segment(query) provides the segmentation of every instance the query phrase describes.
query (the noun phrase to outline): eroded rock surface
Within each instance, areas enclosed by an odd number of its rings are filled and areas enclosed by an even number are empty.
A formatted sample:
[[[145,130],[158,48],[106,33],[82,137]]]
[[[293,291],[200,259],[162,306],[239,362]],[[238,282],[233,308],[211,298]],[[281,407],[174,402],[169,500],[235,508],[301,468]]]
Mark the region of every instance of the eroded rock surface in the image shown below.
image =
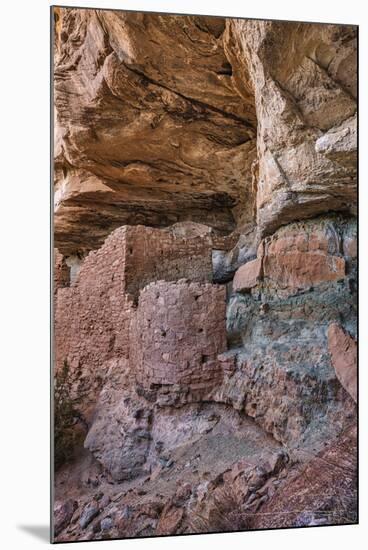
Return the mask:
[[[55,164],[55,244],[64,254],[99,247],[110,230],[124,224],[167,225],[184,220],[203,222],[223,232],[229,232],[235,228],[237,218],[246,219],[252,216],[254,198],[250,192],[251,166],[256,157],[255,137],[256,133],[254,101],[251,93],[245,102],[233,84],[231,65],[225,54],[223,37],[226,21],[192,16],[167,16],[99,10],[73,10],[58,8],[55,38],[55,105],[56,109]]]
[[[346,430],[324,450],[306,462],[304,467],[290,474],[290,478],[271,500],[259,509],[258,514],[251,518],[251,523],[254,528],[287,527],[293,526],[297,527],[308,526],[355,523],[357,519],[356,501],[357,497],[357,475],[355,458],[357,441],[356,427],[351,427]]]
[[[355,402],[357,401],[357,342],[336,323],[332,323],[329,327],[328,332],[328,339],[329,349],[332,357],[332,361],[337,377],[343,386],[348,392]]]
[[[356,412],[351,366],[353,339],[337,324],[337,320],[352,334],[356,334],[356,255],[355,250],[356,226],[355,219],[332,215],[288,225],[260,242],[257,259],[244,264],[239,271],[257,262],[257,276],[251,284],[237,286],[235,276],[233,288],[211,283],[214,271],[210,262],[212,248],[231,246],[200,226],[179,226],[164,230],[127,226],[112,233],[102,248],[86,257],[75,281],[57,291],[56,322],[59,366],[67,351],[74,383],[73,391],[88,432],[83,445],[93,456],[91,465],[84,462],[87,473],[98,467],[94,484],[83,482],[79,490],[83,497],[78,507],[82,520],[69,521],[57,540],[70,540],[74,537],[133,536],[140,534],[166,534],[251,528],[258,511],[297,470],[354,423]],[[114,484],[122,490],[120,509],[111,504],[105,518],[92,502],[93,515],[83,520],[91,489],[111,484],[109,498],[114,495]],[[89,331],[66,337],[59,327],[78,327],[84,317]],[[240,441],[254,437],[264,439],[264,443],[253,451],[242,447]],[[174,475],[175,484],[161,498],[162,485]],[[148,516],[140,513],[144,496],[150,497]],[[344,270],[330,269],[329,257],[338,259]],[[197,282],[189,280],[191,265],[196,265]],[[127,517],[119,516],[123,501],[130,511]],[[175,493],[186,482],[185,498]],[[145,253],[145,242],[149,236],[150,250]],[[336,338],[336,330],[342,332],[346,339]],[[77,498],[73,488],[67,498]],[[115,294],[119,299],[114,316]],[[292,516],[294,525],[303,521]],[[254,428],[246,421],[254,418]],[[352,472],[355,458],[350,456]]]
[[[54,532],[57,542],[68,541],[356,522],[357,280],[356,177],[357,139],[356,98],[356,27],[132,13],[114,11],[54,8],[55,102],[55,248],[54,258],[55,376],[68,364],[71,428],[79,433],[73,456],[57,470]]]
[[[354,210],[356,203],[356,164],[354,160],[357,145],[355,116],[356,110],[356,28],[347,26],[323,25],[261,21],[231,20],[229,32],[238,45],[240,71],[244,73],[254,91],[258,126],[257,147],[258,151],[257,222],[262,235],[271,233],[279,226],[293,220],[313,216],[329,210]]]

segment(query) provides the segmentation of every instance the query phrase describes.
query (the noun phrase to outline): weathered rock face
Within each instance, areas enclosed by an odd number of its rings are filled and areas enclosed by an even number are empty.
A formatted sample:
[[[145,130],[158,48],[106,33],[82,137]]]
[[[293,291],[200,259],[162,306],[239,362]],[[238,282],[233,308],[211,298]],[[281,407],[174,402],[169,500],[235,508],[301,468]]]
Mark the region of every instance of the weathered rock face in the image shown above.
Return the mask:
[[[229,31],[237,45],[239,71],[254,89],[258,129],[257,141],[259,172],[257,187],[257,221],[261,234],[270,234],[279,226],[293,220],[309,217],[331,210],[354,211],[356,203],[356,107],[357,65],[356,28],[345,26],[259,21],[234,20],[229,22]]]
[[[240,267],[236,272],[233,282],[233,290],[237,292],[238,291],[240,292],[247,291],[256,286],[262,275],[262,257],[248,262]]]
[[[357,135],[356,104],[356,28],[345,26],[253,21],[192,16],[167,16],[113,11],[55,8],[55,250],[54,259],[55,373],[67,362],[72,418],[68,429],[83,423],[83,447],[77,447],[74,461],[64,464],[56,473],[55,536],[64,541],[356,522],[357,278],[356,175]]]
[[[256,156],[255,137],[256,131],[253,95],[249,94],[246,101],[238,94],[232,80],[232,70],[224,51],[223,35],[226,23],[225,19],[171,16],[91,10],[73,10],[58,8],[56,12],[55,45],[55,244],[65,254],[97,248],[111,230],[124,224],[168,225],[185,219],[203,222],[223,232],[230,232],[236,226],[235,217],[246,220],[252,217],[254,198],[250,192],[251,166]]]
[[[55,503],[54,522],[54,526],[55,536],[58,536],[65,527],[67,527],[70,522],[77,507],[78,507],[77,502],[70,499],[64,502]]]
[[[291,224],[264,239],[259,246],[257,259],[244,264],[235,274],[232,294],[229,299],[227,310],[227,327],[229,338],[235,348],[228,353],[236,359],[237,369],[224,379],[218,398],[231,401],[238,410],[242,408],[277,439],[293,447],[296,441],[299,448],[310,444],[310,439],[326,437],[325,429],[331,435],[336,427],[336,434],[355,407],[337,382],[328,349],[340,363],[336,368],[345,379],[344,386],[354,384],[353,343],[349,346],[346,335],[345,344],[341,342],[341,353],[333,346],[331,326],[338,321],[355,336],[356,332],[356,259],[350,255],[344,256],[344,250],[353,249],[356,236],[355,219],[326,216],[316,220]]]
[[[264,239],[258,247],[257,259],[243,264],[234,275],[233,290],[244,292],[256,286],[259,281],[264,281],[264,286],[277,292],[283,291],[289,294],[309,289],[327,282],[342,281],[345,277],[347,268],[344,256],[344,250],[354,246],[353,240],[356,244],[356,235],[352,237],[350,232],[354,232],[354,222],[346,223],[345,227],[340,225],[339,221],[331,218],[321,218],[319,222],[308,222],[290,225],[276,232],[271,236]],[[351,259],[352,252],[346,252]]]
[[[132,392],[133,385],[130,381],[129,365],[126,359],[121,359],[110,362],[103,388],[99,395],[92,419],[91,426],[84,443],[85,447],[90,450],[113,479],[118,482],[127,479],[133,478],[143,474],[146,470],[145,465],[151,437],[150,433],[152,418],[152,412],[149,407],[145,406],[145,401]]]
[[[232,425],[240,438],[249,438],[249,426],[241,423],[242,416],[253,418],[259,427],[274,438],[276,457],[282,456],[282,478],[274,468],[268,470],[269,442],[261,452],[266,465],[261,467],[240,452],[238,460],[246,460],[246,472],[241,477],[224,474],[226,468],[235,468],[233,454],[217,473],[221,477],[204,486],[201,474],[191,487],[192,499],[178,507],[176,497],[150,523],[152,533],[196,532],[232,528],[220,522],[223,483],[235,498],[227,503],[239,513],[240,503],[246,503],[241,520],[233,517],[234,524],[246,528],[254,514],[293,471],[287,464],[303,463],[355,420],[355,404],[343,387],[355,398],[352,365],[353,340],[344,333],[345,340],[335,338],[337,320],[355,335],[356,305],[354,282],[356,277],[355,220],[340,215],[292,224],[263,239],[258,248],[258,258],[243,265],[239,271],[258,261],[257,277],[251,285],[235,286],[226,300],[225,286],[212,284],[211,249],[225,245],[200,226],[179,226],[165,230],[137,227],[124,227],[113,232],[102,248],[89,254],[82,264],[76,280],[57,292],[56,328],[58,364],[66,357],[70,363],[79,410],[89,428],[84,444],[105,471],[98,483],[132,483],[143,478],[151,480],[147,492],[179,461],[178,472],[183,468],[183,451],[195,440],[209,447],[203,467],[210,471],[225,449],[221,443],[214,458],[210,440],[201,440],[212,434],[224,413],[215,412],[220,405],[238,412],[240,425]],[[334,278],[312,269],[307,280],[302,276],[310,265],[320,265],[315,256],[326,259],[329,255],[341,261],[345,269]],[[138,516],[133,523],[119,523],[120,527],[110,527],[116,536],[133,536],[141,526]],[[197,283],[185,279],[192,265],[196,266]],[[203,402],[211,403],[208,414],[201,414]],[[118,302],[106,298],[106,289],[119,298]],[[184,453],[186,463],[191,467],[191,450]],[[161,278],[158,282],[148,282],[150,276]],[[227,436],[221,435],[225,445],[230,444]],[[65,333],[68,326],[76,332]]]
[[[112,229],[124,224],[168,225],[186,219],[203,222],[227,233],[239,223],[254,221],[256,199],[259,230],[268,233],[288,221],[312,216],[328,210],[352,210],[355,204],[356,138],[356,32],[355,27],[205,18],[56,8],[55,36],[55,243],[64,254],[86,251],[99,246]],[[258,168],[255,143],[257,130]]]
[[[357,401],[357,345],[355,340],[348,334],[336,323],[333,323],[329,326],[328,333],[328,340],[329,350],[332,357],[332,361],[337,377],[343,386],[348,392],[355,402]]]

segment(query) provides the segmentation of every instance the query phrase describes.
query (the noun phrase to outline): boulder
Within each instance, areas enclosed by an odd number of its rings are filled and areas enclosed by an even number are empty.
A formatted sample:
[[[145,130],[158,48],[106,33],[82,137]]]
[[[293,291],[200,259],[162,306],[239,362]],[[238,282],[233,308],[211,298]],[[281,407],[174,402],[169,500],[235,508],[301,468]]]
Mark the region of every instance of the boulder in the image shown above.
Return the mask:
[[[338,379],[342,385],[354,400],[357,403],[357,393],[358,389],[357,382],[357,342],[337,323],[331,323],[328,329],[328,345],[331,356],[332,362],[334,368]]]
[[[73,499],[69,499],[63,502],[56,502],[54,506],[54,514],[53,518],[54,526],[54,536],[57,537],[69,524],[72,518],[75,511],[78,507],[78,503]]]

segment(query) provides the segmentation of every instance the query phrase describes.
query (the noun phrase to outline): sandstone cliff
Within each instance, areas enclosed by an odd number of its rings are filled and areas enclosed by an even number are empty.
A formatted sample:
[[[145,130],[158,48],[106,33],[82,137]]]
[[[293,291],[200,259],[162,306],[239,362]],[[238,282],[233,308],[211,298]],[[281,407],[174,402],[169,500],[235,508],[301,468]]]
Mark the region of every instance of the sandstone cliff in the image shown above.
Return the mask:
[[[357,171],[356,28],[347,26],[238,20],[193,16],[172,16],[112,11],[54,8],[55,189],[54,253],[55,377],[67,369],[66,392],[73,452],[56,471],[55,536],[60,541],[356,522],[356,310],[357,272],[356,181]]]

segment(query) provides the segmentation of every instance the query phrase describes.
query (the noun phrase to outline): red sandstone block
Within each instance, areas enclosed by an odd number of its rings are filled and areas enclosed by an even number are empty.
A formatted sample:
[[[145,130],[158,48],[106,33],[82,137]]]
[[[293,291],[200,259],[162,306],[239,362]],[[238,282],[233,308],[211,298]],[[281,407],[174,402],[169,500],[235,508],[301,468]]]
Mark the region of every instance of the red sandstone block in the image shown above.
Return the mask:
[[[296,252],[277,255],[266,255],[264,259],[264,276],[278,283],[280,286],[292,288],[302,288],[315,285],[322,282],[335,281],[345,278],[345,262],[344,258],[317,253],[309,252],[304,253]]]
[[[345,277],[345,259],[328,251],[338,251],[338,242],[326,233],[318,230],[310,234],[304,231],[292,230],[273,237],[269,241],[266,239],[265,253],[263,263],[263,269],[264,277],[273,281],[285,288],[305,288],[322,282],[335,281]]]
[[[262,273],[262,260],[258,258],[243,265],[236,271],[233,282],[233,290],[236,292],[243,292],[248,290],[256,286],[261,277]]]

